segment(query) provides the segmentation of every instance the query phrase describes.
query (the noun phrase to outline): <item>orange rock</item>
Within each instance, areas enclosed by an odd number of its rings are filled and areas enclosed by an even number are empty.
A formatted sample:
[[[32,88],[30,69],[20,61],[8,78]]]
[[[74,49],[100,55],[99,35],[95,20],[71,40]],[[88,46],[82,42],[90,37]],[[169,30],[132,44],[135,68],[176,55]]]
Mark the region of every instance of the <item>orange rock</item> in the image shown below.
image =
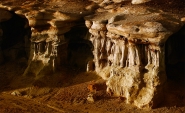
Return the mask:
[[[92,83],[88,84],[88,86],[87,87],[90,92],[95,92],[96,94],[96,91],[106,90],[106,86],[107,87],[104,80],[99,80],[95,82],[94,80]]]

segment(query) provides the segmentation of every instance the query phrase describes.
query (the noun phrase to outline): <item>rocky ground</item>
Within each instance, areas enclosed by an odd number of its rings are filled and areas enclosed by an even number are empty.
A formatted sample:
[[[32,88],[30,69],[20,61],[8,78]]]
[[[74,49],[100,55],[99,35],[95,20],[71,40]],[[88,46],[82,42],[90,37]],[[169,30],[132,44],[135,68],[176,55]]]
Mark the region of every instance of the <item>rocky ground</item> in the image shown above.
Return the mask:
[[[65,113],[100,113],[104,112],[109,113],[149,113],[147,112],[156,113],[185,113],[185,80],[183,80],[183,72],[181,74],[182,76],[178,76],[179,71],[177,70],[180,68],[176,68],[176,75],[172,76],[168,79],[164,93],[165,94],[164,101],[158,107],[151,110],[146,110],[139,109],[135,107],[124,103],[124,98],[113,97],[106,94],[105,90],[101,90],[94,93],[94,102],[87,101],[88,94],[90,93],[87,87],[93,81],[100,79],[97,75],[93,72],[86,73],[76,69],[70,68],[61,68],[62,71],[58,72],[54,74],[46,75],[41,77],[27,76],[21,76],[26,66],[25,62],[22,60],[14,62],[10,62],[0,66],[0,112],[3,113]]]

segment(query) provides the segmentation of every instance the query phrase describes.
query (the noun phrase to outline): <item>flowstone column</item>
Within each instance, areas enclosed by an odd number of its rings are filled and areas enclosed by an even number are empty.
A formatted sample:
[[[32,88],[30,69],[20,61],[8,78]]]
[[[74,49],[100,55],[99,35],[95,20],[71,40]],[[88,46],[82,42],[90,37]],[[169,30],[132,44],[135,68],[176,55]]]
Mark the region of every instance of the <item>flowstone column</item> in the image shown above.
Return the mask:
[[[183,23],[181,22],[179,17],[169,13],[160,12],[155,9],[156,13],[155,14],[154,9],[139,8],[129,7],[126,8],[118,8],[116,12],[101,11],[99,14],[97,11],[96,15],[86,17],[86,25],[89,29],[89,31],[92,35],[91,40],[94,46],[93,55],[94,53],[95,70],[102,78],[106,80],[107,92],[112,95],[125,98],[125,102],[136,106],[140,108],[148,108],[155,107],[163,98],[163,88],[166,80],[165,63],[165,42],[171,34],[172,34],[182,27]]]

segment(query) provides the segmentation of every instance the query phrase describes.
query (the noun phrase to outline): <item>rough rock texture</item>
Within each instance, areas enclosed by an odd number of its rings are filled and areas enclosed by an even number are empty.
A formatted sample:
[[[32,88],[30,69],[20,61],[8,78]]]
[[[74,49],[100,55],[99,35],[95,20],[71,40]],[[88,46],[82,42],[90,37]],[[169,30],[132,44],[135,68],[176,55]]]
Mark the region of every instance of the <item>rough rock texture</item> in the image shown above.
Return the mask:
[[[165,63],[165,44],[168,37],[179,30],[184,24],[184,12],[176,9],[175,13],[171,11],[167,12],[160,10],[165,8],[170,10],[174,6],[176,6],[175,2],[168,2],[171,0],[165,0],[161,2],[157,0],[90,0],[91,2],[84,0],[77,0],[79,1],[70,0],[69,4],[61,0],[53,0],[49,1],[45,0],[33,0],[28,1],[24,0],[18,1],[12,0],[8,1],[0,0],[0,11],[0,22],[2,26],[0,26],[0,63],[2,63],[7,56],[13,56],[21,51],[12,49],[6,49],[10,47],[19,48],[24,45],[24,50],[29,57],[27,69],[25,71],[23,75],[45,75],[55,71],[58,66],[65,63],[69,56],[73,56],[73,60],[69,60],[72,62],[79,58],[78,62],[88,62],[87,67],[87,71],[96,71],[102,78],[106,80],[107,92],[112,95],[125,98],[126,103],[133,104],[140,108],[149,108],[154,107],[162,100],[163,88],[166,80]],[[69,44],[66,34],[70,32],[72,28],[78,26],[82,21],[85,16],[85,23],[91,35],[87,34],[85,38],[90,40],[94,46],[93,55],[94,53],[94,58],[86,56],[82,57],[79,55],[81,51],[86,45],[79,47],[79,45],[74,43]],[[26,31],[20,36],[16,36],[18,40],[14,40],[6,37],[4,28],[7,24],[3,21],[11,21],[14,16],[20,21],[22,21],[19,31],[23,29]],[[79,43],[90,45],[88,41],[79,41]],[[6,40],[13,43],[9,46],[2,46],[7,44]],[[17,44],[21,40],[25,43]],[[142,5],[132,5],[135,4],[140,4],[142,3],[146,3]],[[161,5],[163,2],[168,6]],[[13,21],[14,24],[19,21]],[[171,4],[175,3],[171,8]],[[68,51],[69,47],[72,51]],[[91,48],[86,49],[91,51]],[[177,6],[184,6],[181,4]]]
[[[55,71],[57,66],[61,65],[66,63],[67,57],[67,49],[68,43],[66,39],[65,41],[65,37],[64,34],[70,31],[72,27],[76,26],[82,21],[84,16],[90,13],[91,13],[95,6],[94,3],[90,5],[90,2],[86,1],[82,4],[80,2],[76,3],[75,1],[68,4],[67,5],[65,1],[63,2],[59,0],[54,0],[56,1],[30,1],[24,2],[26,1],[20,1],[16,3],[12,4],[12,2],[4,1],[2,2],[1,6],[4,10],[0,11],[3,15],[0,19],[2,22],[11,18],[11,13],[10,15],[8,11],[5,10],[9,10],[13,12],[23,18],[25,18],[29,21],[25,24],[25,29],[31,27],[31,36],[27,35],[25,35],[25,43],[28,42],[25,45],[29,46],[30,50],[28,50],[29,54],[29,58],[27,70],[26,68],[24,75],[28,75],[33,74],[37,76],[37,75],[42,74],[47,74]],[[0,63],[3,59],[2,54],[0,54]],[[41,6],[42,3],[42,7],[37,7]]]
[[[92,1],[101,5],[103,5],[111,3],[117,3],[128,2],[128,1],[132,3],[133,4],[139,4],[151,1],[152,0],[89,0]]]
[[[126,7],[121,7],[114,10],[110,9],[109,10],[103,9],[99,12],[94,15],[88,16],[86,18],[86,25],[89,29],[89,32],[93,35],[91,35],[90,39],[94,46],[94,60],[95,70],[103,79],[107,80],[107,92],[116,96],[120,96],[125,98],[127,103],[133,104],[140,108],[146,108],[155,107],[158,102],[162,99],[162,91],[166,80],[165,63],[165,43],[169,36],[178,31],[184,24],[181,20],[180,16],[170,13],[166,13],[160,10],[150,8],[133,6],[124,6]]]

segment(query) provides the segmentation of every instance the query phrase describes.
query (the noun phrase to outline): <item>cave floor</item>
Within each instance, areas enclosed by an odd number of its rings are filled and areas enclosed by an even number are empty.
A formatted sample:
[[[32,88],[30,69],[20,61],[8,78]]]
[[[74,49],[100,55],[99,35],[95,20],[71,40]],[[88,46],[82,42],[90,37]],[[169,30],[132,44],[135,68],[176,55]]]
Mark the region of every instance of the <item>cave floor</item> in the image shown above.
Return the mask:
[[[86,73],[76,69],[70,68],[60,68],[61,71],[54,74],[50,74],[43,76],[36,77],[32,76],[22,76],[23,71],[25,70],[26,64],[20,61],[15,62],[7,63],[1,66],[0,67],[0,113],[104,113],[102,112],[109,113],[169,113],[185,113],[185,83],[184,85],[185,80],[179,79],[168,79],[166,85],[164,92],[165,96],[164,98],[164,102],[161,103],[159,107],[151,110],[143,110],[133,106],[124,103],[124,99],[110,96],[103,91],[105,90],[97,91],[95,95],[96,97],[95,102],[88,102],[86,99],[89,92],[87,88],[88,84],[95,80],[101,79],[93,72]]]

